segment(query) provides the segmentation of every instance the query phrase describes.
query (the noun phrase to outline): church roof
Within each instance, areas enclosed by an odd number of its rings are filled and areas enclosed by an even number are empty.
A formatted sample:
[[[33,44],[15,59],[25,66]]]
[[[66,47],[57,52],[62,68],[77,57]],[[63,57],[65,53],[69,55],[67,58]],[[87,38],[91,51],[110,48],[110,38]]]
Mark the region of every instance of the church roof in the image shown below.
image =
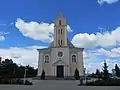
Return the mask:
[[[67,41],[68,47],[74,47],[74,46],[68,39]]]
[[[67,43],[68,45],[66,46],[73,48],[74,48],[74,45],[68,40],[67,39]],[[54,40],[50,45],[50,47],[54,47]]]
[[[63,12],[59,12],[56,18],[64,18],[63,14],[61,13]]]

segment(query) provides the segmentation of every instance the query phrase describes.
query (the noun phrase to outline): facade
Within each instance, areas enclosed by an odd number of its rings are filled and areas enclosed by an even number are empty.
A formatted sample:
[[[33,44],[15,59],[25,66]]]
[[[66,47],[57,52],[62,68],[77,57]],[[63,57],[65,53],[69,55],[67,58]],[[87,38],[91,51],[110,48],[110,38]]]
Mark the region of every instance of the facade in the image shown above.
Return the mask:
[[[55,20],[54,23],[54,39],[53,41],[48,48],[41,49],[37,49],[39,54],[38,61],[38,72],[37,76],[41,76],[41,74],[43,70],[45,71],[45,75],[48,76],[63,77],[70,76],[74,76],[75,69],[78,69],[79,71],[79,75],[82,76],[84,75],[83,57],[83,52],[84,48],[76,48],[67,38],[67,25],[66,20],[61,13]]]

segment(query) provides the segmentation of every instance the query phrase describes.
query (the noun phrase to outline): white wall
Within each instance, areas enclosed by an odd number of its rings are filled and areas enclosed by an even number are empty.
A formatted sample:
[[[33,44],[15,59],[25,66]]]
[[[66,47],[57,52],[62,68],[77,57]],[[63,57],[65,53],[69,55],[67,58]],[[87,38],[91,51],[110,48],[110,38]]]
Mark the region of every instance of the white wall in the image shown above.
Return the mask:
[[[63,58],[62,56],[61,60],[64,60],[62,61],[68,65],[69,65],[69,48],[52,48],[51,51],[51,63],[53,63],[59,60],[60,58],[57,56],[57,53],[60,51],[64,52],[63,53]],[[53,69],[52,74],[54,75],[55,74],[56,76],[56,67],[54,68],[55,67],[51,67],[53,68],[52,71]],[[66,70],[67,72],[68,70],[68,76],[69,74],[69,68],[67,71],[66,68],[64,68],[64,75]],[[54,73],[54,71],[55,71],[55,72]]]
[[[83,76],[84,74],[84,70],[83,57],[83,53],[82,52],[78,52],[78,62],[79,60],[78,65],[80,76]]]
[[[76,50],[77,49],[72,49],[72,50],[66,47],[67,48],[51,48],[51,50],[46,52],[44,51],[39,53],[38,60],[39,58],[38,65],[38,76],[40,76],[42,72],[43,69],[46,70],[46,75],[49,76],[56,76],[56,67],[55,68],[52,64],[56,62],[60,59],[57,55],[59,51],[62,51],[63,53],[63,57],[61,57],[61,59],[65,64],[61,63],[57,63],[56,66],[58,65],[66,65],[64,64],[70,65],[67,67],[64,66],[64,76],[73,76],[74,74],[75,69],[78,68],[79,72],[80,72],[80,76],[83,76],[84,72],[83,71],[84,68],[83,63],[83,55],[82,51]],[[50,58],[50,62],[49,64],[45,64],[44,61],[44,55],[47,55],[45,54],[49,54]],[[74,53],[77,57],[77,63],[74,64],[70,61],[72,61],[71,57]]]
[[[43,65],[43,60],[42,62],[43,58],[43,53],[41,52],[37,52],[39,53],[38,58],[38,72],[37,76],[41,76],[42,71],[43,67],[42,69]]]

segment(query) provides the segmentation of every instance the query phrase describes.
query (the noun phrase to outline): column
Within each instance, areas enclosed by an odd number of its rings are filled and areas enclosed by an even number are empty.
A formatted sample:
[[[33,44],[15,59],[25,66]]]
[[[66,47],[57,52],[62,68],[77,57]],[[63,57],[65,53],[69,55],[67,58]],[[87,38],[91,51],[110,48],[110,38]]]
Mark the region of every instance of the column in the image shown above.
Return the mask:
[[[53,66],[54,68],[54,77],[55,75],[55,65]]]

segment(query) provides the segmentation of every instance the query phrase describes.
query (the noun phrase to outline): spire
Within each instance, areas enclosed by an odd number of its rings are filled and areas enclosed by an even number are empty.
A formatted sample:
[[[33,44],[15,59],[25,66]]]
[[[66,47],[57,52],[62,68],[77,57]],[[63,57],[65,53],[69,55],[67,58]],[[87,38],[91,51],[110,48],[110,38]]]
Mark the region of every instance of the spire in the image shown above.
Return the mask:
[[[62,12],[59,12],[59,16],[63,17],[61,16],[63,16]]]
[[[106,60],[104,60],[104,63],[106,63]]]
[[[108,66],[107,65],[107,63],[105,59],[104,61],[104,65]]]
[[[59,12],[58,17],[63,17],[63,16],[62,12]]]

